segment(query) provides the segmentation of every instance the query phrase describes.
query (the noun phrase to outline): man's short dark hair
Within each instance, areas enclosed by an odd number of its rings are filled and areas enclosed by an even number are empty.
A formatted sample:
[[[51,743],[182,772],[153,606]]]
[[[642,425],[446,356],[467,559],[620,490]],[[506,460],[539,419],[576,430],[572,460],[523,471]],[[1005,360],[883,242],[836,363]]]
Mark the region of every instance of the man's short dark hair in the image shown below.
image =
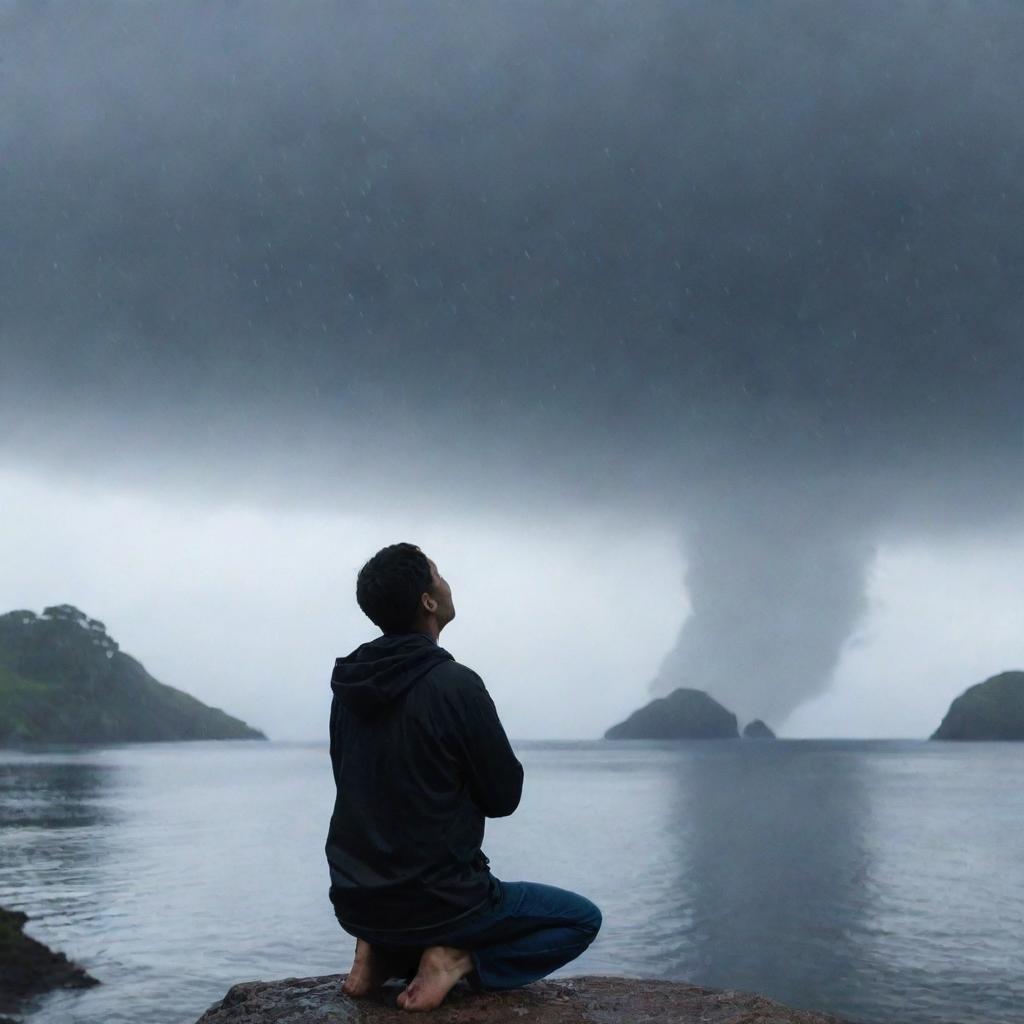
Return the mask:
[[[421,595],[433,588],[433,579],[428,559],[415,544],[397,543],[381,549],[364,564],[357,577],[356,596],[359,607],[384,633],[399,633],[412,631],[420,604]]]

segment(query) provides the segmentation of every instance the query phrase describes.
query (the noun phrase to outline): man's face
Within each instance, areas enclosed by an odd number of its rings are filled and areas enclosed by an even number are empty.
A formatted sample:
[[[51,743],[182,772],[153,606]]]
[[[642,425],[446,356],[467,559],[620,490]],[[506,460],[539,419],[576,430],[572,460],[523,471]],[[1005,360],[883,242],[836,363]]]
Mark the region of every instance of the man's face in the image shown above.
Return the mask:
[[[435,563],[428,557],[432,578],[431,596],[436,601],[438,606],[436,612],[439,626],[442,627],[451,621],[456,616],[450,586],[438,571]]]

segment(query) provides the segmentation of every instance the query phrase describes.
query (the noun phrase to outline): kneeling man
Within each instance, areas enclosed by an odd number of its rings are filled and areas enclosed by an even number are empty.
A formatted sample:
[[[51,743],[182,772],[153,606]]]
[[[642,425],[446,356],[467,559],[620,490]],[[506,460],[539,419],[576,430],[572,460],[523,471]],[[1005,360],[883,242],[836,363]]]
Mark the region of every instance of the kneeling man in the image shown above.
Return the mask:
[[[378,552],[360,570],[356,588],[358,605],[384,634],[336,661],[332,678],[331,757],[337,792],[326,848],[331,880],[330,898],[340,925],[357,939],[355,960],[342,990],[352,997],[367,995],[391,977],[412,978],[397,999],[404,1010],[435,1009],[462,977],[477,989],[513,989],[539,979],[580,955],[594,939],[601,925],[601,911],[587,899],[569,891],[537,883],[500,881],[491,873],[481,848],[485,818],[512,815],[519,803],[524,775],[482,680],[437,644],[440,632],[455,616],[450,587],[418,546],[397,543]]]

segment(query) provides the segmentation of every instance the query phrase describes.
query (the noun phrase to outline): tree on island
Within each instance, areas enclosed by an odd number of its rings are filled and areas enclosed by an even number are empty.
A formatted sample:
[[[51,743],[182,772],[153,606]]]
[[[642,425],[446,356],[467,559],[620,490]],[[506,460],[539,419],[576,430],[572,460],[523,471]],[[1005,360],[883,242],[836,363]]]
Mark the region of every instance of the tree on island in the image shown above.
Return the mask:
[[[69,604],[45,607],[41,616],[46,619],[72,622],[84,626],[88,619],[84,612]]]

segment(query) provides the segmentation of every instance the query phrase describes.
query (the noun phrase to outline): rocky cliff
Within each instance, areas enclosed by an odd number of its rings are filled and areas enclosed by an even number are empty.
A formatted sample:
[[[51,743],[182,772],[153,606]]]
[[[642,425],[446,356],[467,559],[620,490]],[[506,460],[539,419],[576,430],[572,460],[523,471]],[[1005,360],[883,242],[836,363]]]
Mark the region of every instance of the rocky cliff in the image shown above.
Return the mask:
[[[14,611],[0,616],[0,743],[32,741],[55,742],[111,742],[250,738],[265,739],[265,735],[241,721],[151,677],[138,661],[121,651],[102,624],[72,606],[63,605],[46,608],[41,616],[29,611]]]

